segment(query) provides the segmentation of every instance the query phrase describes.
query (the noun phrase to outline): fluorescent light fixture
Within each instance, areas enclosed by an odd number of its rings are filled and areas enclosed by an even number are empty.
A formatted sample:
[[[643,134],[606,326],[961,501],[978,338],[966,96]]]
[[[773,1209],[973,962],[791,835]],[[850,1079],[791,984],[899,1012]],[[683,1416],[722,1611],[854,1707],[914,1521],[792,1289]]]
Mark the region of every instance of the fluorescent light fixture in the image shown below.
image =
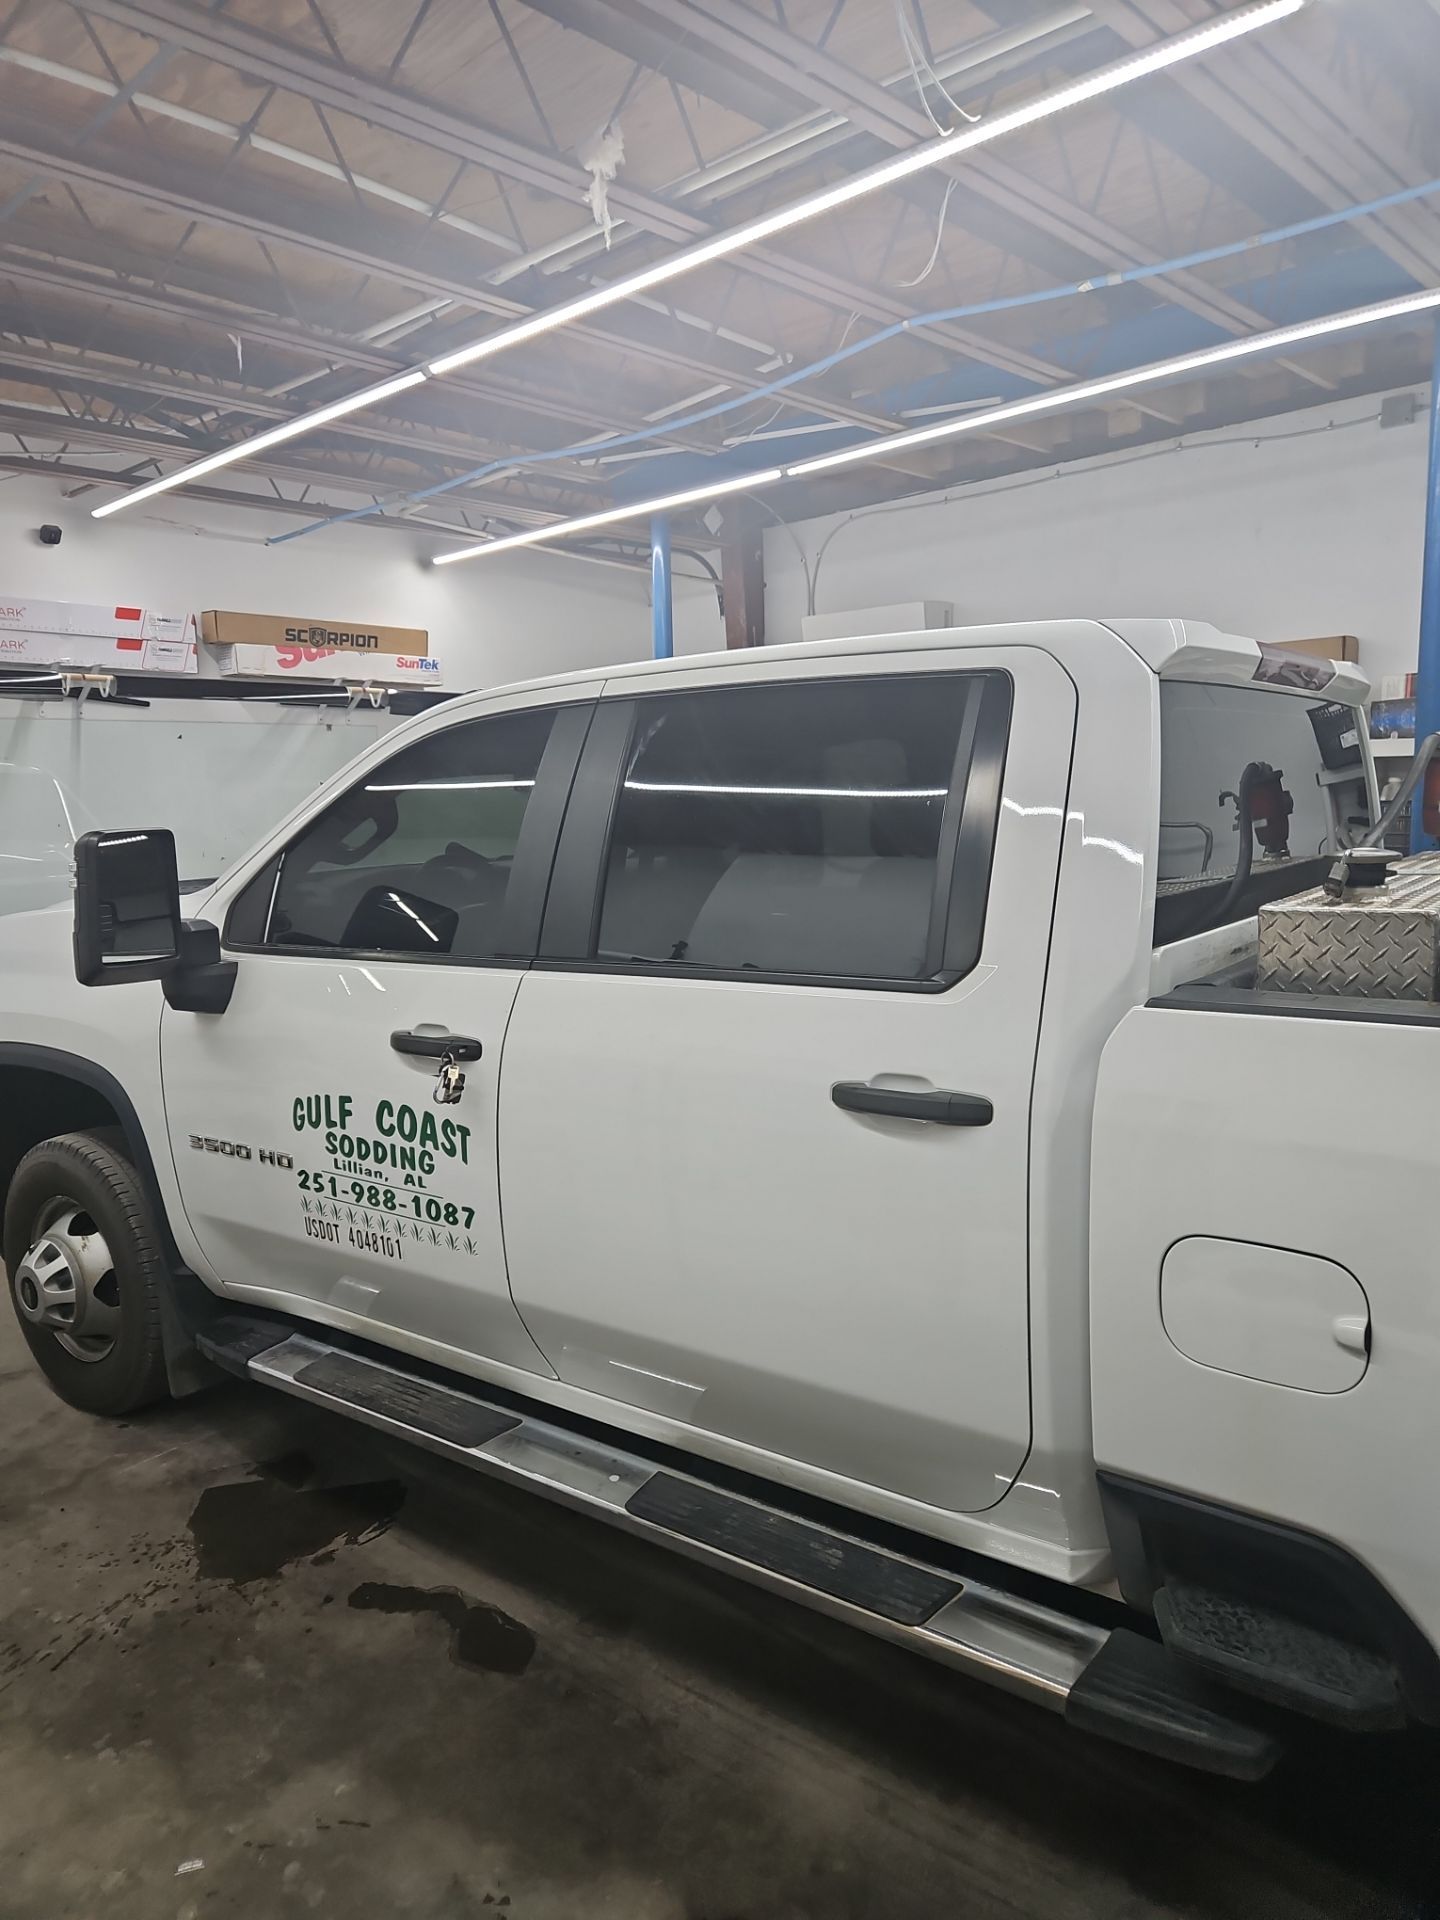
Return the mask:
[[[705,265],[764,242],[799,225],[999,139],[1184,62],[1299,12],[1309,0],[1256,0],[1033,100],[922,144],[791,205],[677,251],[631,275],[533,315],[387,381],[290,421],[122,494],[92,510],[93,517],[102,517],[322,426],[346,414],[376,404],[427,379],[442,376],[673,281]]]
[[[183,468],[124,493],[92,509],[92,517],[103,517],[309,432],[347,414],[376,405],[427,380],[425,369],[416,368],[350,395],[203,458]]]
[[[784,469],[775,468],[690,489],[642,503],[617,507],[563,522],[539,527],[433,556],[432,564],[441,565],[522,547],[640,517],[661,513],[703,500],[708,501],[734,492],[757,489],[781,479]]]
[[[761,243],[810,220],[1010,134],[1109,93],[1297,13],[1308,0],[1261,0],[1169,39],[1034,100],[918,146],[806,198],[676,252],[638,272],[535,315],[429,362],[431,375],[444,375],[659,286],[712,262]]]
[[[1128,389],[1178,378],[1199,370],[1264,353],[1279,351],[1303,342],[1440,306],[1440,289],[1430,289],[1408,296],[1236,339],[1171,359],[1037,394],[958,419],[890,435],[786,467],[786,477],[798,477],[896,453],[1031,416],[1080,405]]]
[[[1167,360],[1051,390],[927,427],[876,437],[843,450],[768,471],[568,521],[435,556],[434,564],[476,557],[511,547],[561,539],[598,525],[639,518],[728,493],[888,457],[899,452],[990,429],[1013,420],[1060,411],[1126,390],[1157,384],[1235,360],[1288,349],[1308,341],[1440,308],[1440,287],[1232,340]]]

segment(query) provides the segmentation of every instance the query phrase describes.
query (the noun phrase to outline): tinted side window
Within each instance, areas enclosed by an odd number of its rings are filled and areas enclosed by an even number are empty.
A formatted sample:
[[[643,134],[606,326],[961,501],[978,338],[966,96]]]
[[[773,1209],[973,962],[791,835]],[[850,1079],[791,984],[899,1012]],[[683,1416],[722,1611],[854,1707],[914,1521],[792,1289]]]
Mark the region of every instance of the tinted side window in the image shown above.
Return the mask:
[[[949,884],[940,871],[942,845],[954,852],[953,787],[958,756],[967,755],[984,677],[972,674],[712,689],[642,700],[612,827],[596,958],[733,970],[915,981],[937,970]]]
[[[1322,701],[1306,701],[1289,694],[1256,687],[1160,681],[1161,758],[1161,813],[1158,872],[1161,883],[1233,875],[1238,855],[1238,789],[1247,763],[1260,760],[1278,769],[1294,803],[1289,818],[1289,842],[1294,858],[1320,856],[1329,846],[1331,824],[1320,777],[1325,766],[1317,723],[1333,711]]]
[[[492,958],[500,949],[502,911],[519,834],[554,718],[551,710],[502,715],[470,722],[426,738],[379,766],[311,823],[283,853],[263,936],[268,946],[470,958]]]

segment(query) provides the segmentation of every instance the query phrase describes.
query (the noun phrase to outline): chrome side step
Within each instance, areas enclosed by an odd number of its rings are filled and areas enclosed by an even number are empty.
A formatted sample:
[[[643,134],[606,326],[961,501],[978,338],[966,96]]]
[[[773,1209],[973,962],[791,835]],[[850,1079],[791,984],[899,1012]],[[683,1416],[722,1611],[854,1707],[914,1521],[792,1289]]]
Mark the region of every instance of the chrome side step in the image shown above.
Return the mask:
[[[1154,1664],[1164,1650],[1125,1630],[1108,1630],[1004,1590],[965,1578],[667,1468],[549,1421],[489,1403],[481,1393],[441,1385],[277,1324],[227,1316],[198,1336],[200,1350],[222,1367],[514,1484],[522,1485],[1060,1712],[1099,1731],[1214,1770],[1253,1778],[1267,1770],[1275,1754],[1266,1737],[1231,1719],[1227,1704],[1176,1698],[1173,1713]],[[1125,1705],[1135,1642],[1144,1665],[1144,1725],[1130,1726]]]

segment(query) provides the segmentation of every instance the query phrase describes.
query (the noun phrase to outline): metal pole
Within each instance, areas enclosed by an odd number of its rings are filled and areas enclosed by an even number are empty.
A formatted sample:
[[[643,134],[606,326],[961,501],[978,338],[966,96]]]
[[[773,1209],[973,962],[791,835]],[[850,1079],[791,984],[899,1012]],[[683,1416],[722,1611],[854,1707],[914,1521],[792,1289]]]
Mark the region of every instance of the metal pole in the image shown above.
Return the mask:
[[[1434,361],[1430,405],[1429,459],[1421,609],[1416,686],[1416,744],[1440,729],[1440,323],[1436,326],[1434,345]],[[1412,799],[1411,852],[1427,851],[1435,847],[1435,840],[1423,830],[1423,786]]]
[[[654,658],[660,659],[673,657],[673,619],[670,532],[668,518],[658,514],[651,521],[652,634]],[[1440,581],[1440,568],[1436,578]]]

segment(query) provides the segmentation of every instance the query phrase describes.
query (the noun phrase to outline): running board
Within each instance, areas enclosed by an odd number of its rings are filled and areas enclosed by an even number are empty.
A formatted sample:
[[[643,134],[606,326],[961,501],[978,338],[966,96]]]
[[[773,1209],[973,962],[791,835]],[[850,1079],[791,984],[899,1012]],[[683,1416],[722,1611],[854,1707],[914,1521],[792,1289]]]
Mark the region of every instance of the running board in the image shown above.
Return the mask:
[[[201,1351],[223,1369],[349,1416],[363,1424],[580,1510],[1050,1708],[1079,1725],[1187,1764],[1249,1780],[1264,1776],[1278,1755],[1269,1735],[1233,1715],[1224,1692],[1196,1679],[1164,1648],[1124,1629],[1113,1632],[1009,1591],[965,1578],[675,1471],[542,1418],[490,1403],[478,1392],[447,1387],[272,1323],[226,1315],[197,1337]]]

